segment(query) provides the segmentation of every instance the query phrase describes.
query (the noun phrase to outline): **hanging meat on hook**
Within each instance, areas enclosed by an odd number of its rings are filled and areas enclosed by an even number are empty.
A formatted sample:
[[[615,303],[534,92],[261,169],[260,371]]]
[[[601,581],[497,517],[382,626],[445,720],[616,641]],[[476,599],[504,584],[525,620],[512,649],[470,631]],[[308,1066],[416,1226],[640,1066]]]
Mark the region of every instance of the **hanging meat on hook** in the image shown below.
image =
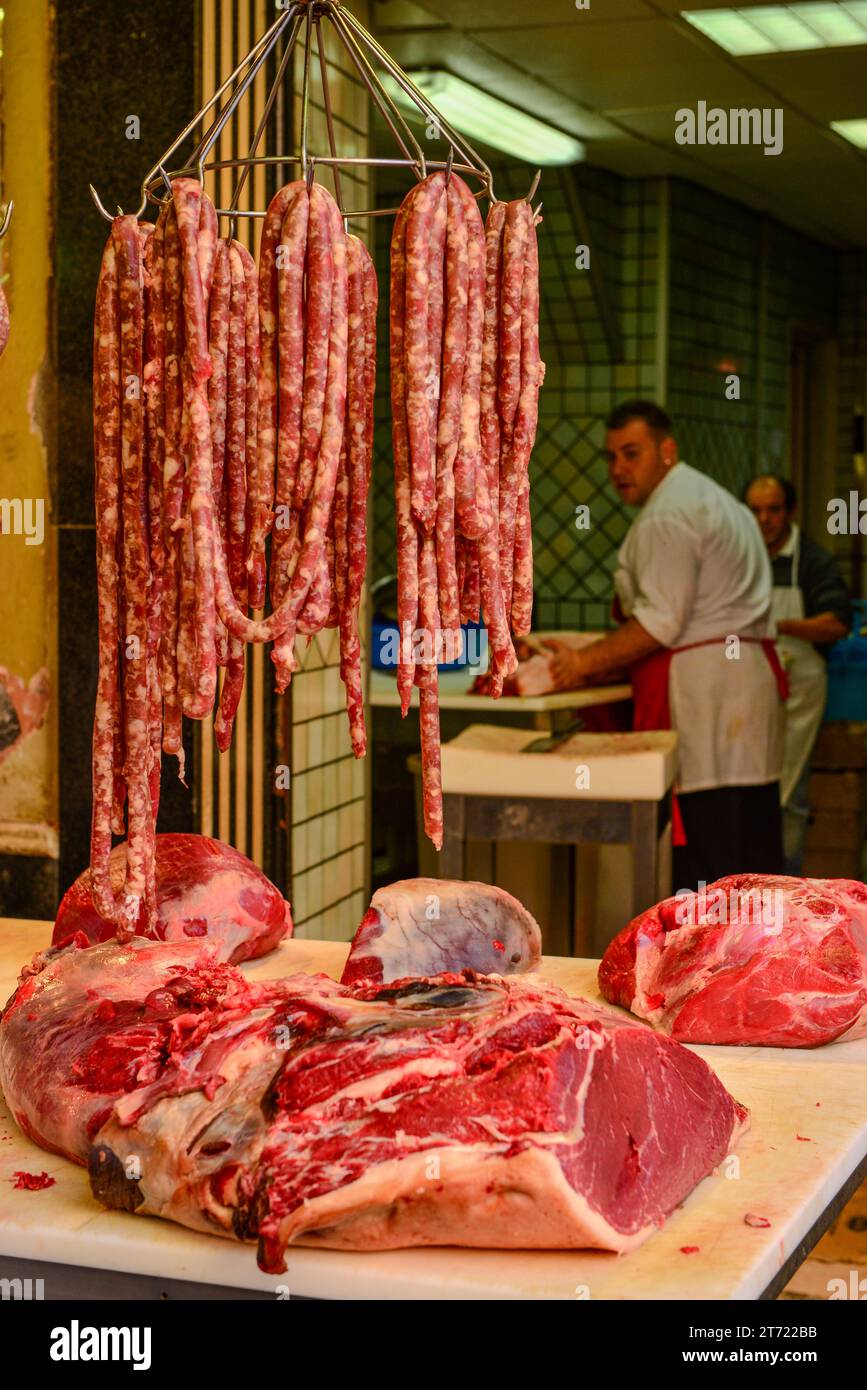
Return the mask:
[[[489,636],[491,691],[496,697],[517,665],[511,634],[528,632],[532,613],[532,553],[528,465],[534,439],[543,368],[538,349],[538,263],[534,214],[525,200],[493,205],[485,228],[473,193],[451,167],[428,176],[409,192],[397,214],[391,244],[391,395],[397,541],[399,655],[397,677],[403,715],[408,712],[413,684],[419,687],[424,819],[427,833],[439,849],[443,835],[437,661],[453,659],[461,624],[484,619]]]
[[[91,863],[94,903],[124,938],[155,917],[154,844],[162,751],[177,756],[183,778],[182,715],[201,720],[216,710],[215,735],[220,750],[228,748],[243,688],[246,643],[273,641],[278,690],[292,678],[295,634],[338,625],[352,748],[361,757],[366,747],[358,612],[366,567],[366,507],[371,468],[375,348],[376,279],[370,255],[344,228],[342,214],[326,188],[302,180],[280,191],[267,212],[259,270],[243,244],[219,237],[216,210],[198,180],[178,178],[154,228],[130,216],[115,219],[103,259],[95,314],[94,390],[100,657],[93,748],[94,794]],[[107,868],[113,835],[127,838],[123,884]],[[264,605],[267,576],[265,543],[271,534],[270,615],[250,616]],[[334,568],[338,550],[342,569],[338,585]]]

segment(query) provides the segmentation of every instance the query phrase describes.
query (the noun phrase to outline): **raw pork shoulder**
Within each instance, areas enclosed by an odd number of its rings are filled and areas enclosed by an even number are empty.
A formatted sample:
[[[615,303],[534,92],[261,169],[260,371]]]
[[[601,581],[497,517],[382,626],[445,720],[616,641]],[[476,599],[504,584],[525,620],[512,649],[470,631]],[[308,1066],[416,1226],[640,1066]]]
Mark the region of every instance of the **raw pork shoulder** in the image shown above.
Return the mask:
[[[157,911],[156,940],[182,941],[206,936],[217,944],[219,958],[234,963],[264,955],[274,949],[285,934],[291,935],[292,923],[289,904],[252,861],[232,847],[216,839],[194,834],[164,834],[156,836],[156,879]],[[60,904],[52,939],[58,945],[77,932],[83,932],[90,942],[103,942],[115,938],[116,925],[99,915],[92,901],[89,869],[72,884]],[[115,892],[121,891],[125,872],[126,844],[120,844],[111,852],[110,865]],[[144,935],[143,911],[136,932]]]
[[[408,977],[427,976],[469,968],[481,974],[512,974],[536,969],[541,955],[541,933],[537,922],[518,900],[500,888],[477,882],[420,878],[400,881],[377,890],[353,940],[342,978],[343,984],[362,980],[388,982]]]
[[[741,874],[719,880],[699,894],[673,896],[638,916],[609,944],[599,968],[599,984],[603,995],[682,1041],[695,1043],[806,1047],[867,1036],[867,888],[862,882]]]
[[[529,978],[480,978],[468,972],[397,984],[341,986],[323,977],[294,976],[279,983],[285,998],[268,1002],[244,1033],[236,1050],[213,1057],[203,1035],[175,1049],[158,1081],[122,1096],[95,1141],[89,1165],[94,1194],[108,1206],[167,1217],[194,1228],[259,1239],[259,1264],[270,1273],[283,1271],[285,1247],[295,1240],[335,1248],[373,1250],[432,1244],[508,1248],[600,1248],[625,1252],[644,1240],[730,1150],[749,1120],[701,1058],[633,1021]]]

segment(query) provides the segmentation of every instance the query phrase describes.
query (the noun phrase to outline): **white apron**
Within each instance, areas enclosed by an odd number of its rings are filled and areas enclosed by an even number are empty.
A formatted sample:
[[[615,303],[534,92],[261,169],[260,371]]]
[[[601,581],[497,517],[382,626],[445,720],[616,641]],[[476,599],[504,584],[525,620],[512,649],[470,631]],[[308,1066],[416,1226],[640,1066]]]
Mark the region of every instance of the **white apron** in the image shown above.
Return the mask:
[[[777,643],[789,680],[790,692],[784,708],[784,749],[780,793],[782,807],[786,806],[803,772],[819,731],[826,702],[827,688],[826,664],[812,643],[792,636],[778,635]],[[800,529],[793,526],[792,569],[792,585],[787,587],[774,587],[772,595],[772,614],[775,622],[805,619],[803,592],[798,582],[800,557]]]

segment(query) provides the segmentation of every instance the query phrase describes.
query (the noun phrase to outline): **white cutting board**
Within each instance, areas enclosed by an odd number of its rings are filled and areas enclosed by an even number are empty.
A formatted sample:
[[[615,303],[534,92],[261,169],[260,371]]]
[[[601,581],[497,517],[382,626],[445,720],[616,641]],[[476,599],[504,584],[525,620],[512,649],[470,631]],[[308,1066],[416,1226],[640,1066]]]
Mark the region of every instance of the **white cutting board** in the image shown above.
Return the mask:
[[[442,784],[444,793],[488,796],[566,798],[598,800],[660,800],[673,782],[676,769],[677,734],[673,731],[606,733],[578,733],[550,751],[536,753],[523,751],[542,736],[538,731],[503,727],[491,724],[473,724],[442,747]]]
[[[267,1291],[274,1294],[359,1299],[753,1299],[761,1293],[867,1152],[867,1041],[806,1052],[765,1049],[697,1048],[736,1097],[753,1111],[753,1127],[736,1149],[740,1176],[713,1175],[700,1184],[660,1232],[627,1257],[595,1252],[474,1251],[451,1248],[359,1254],[297,1248],[289,1251],[287,1274],[267,1277],[257,1270],[254,1247],[189,1232],[160,1220],[104,1211],[92,1199],[84,1171],[37,1148],[22,1136],[0,1104],[0,1255]],[[298,940],[286,943],[266,961],[244,969],[256,977],[319,970],[338,976],[348,948],[342,943]],[[0,996],[7,997],[21,963],[47,940],[46,924],[0,923]],[[574,993],[596,998],[595,962],[545,958],[543,974]],[[56,1185],[40,1192],[16,1191],[9,1180],[15,1169],[52,1174]],[[744,1224],[746,1213],[767,1217],[769,1229]]]

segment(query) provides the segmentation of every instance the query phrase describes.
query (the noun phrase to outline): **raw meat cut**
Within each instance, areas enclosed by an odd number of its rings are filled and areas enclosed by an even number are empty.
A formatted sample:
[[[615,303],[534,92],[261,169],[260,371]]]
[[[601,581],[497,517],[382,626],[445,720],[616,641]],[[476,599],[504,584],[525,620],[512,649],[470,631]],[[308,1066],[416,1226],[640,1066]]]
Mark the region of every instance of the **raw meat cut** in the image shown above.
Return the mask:
[[[420,878],[400,881],[377,890],[351,944],[342,979],[343,984],[357,981],[386,982],[408,977],[426,976],[469,968],[481,973],[511,974],[535,969],[541,957],[541,933],[537,922],[520,902],[502,889],[484,883]]]
[[[285,935],[293,933],[290,905],[251,860],[232,847],[216,839],[194,834],[164,834],[156,836],[156,922],[152,934],[156,939],[169,942],[205,937],[216,944],[218,958],[234,964],[269,953]],[[71,885],[60,905],[51,942],[56,945],[82,931],[90,942],[106,942],[116,935],[114,923],[99,914],[93,902],[88,869]],[[116,888],[124,882],[125,843],[114,848],[108,865]],[[146,935],[143,910],[135,927],[138,935]]]
[[[0,1021],[0,1082],[16,1120],[37,1143],[88,1164],[94,1193],[107,1206],[168,1217],[192,1228],[259,1241],[262,1268],[280,1271],[286,1245],[297,1240],[340,1248],[379,1249],[428,1244],[523,1248],[632,1248],[646,1238],[726,1154],[747,1124],[747,1115],[698,1056],[635,1022],[530,978],[480,977],[471,970],[390,984],[341,985],[321,975],[250,983],[233,967],[217,962],[209,943],[110,942],[85,949],[81,938],[35,957]]]
[[[297,1240],[334,1248],[374,1250],[435,1243],[502,1248],[598,1248],[626,1251],[643,1241],[731,1149],[749,1118],[700,1058],[643,1026],[538,981],[478,977],[469,971],[390,986],[339,986],[325,979],[297,976],[282,982],[287,998],[271,1009],[257,1036],[252,1030],[229,1060],[227,1102],[201,1039],[176,1053],[157,1084],[122,1096],[95,1143],[89,1166],[94,1193],[107,1205],[170,1217],[192,1227],[259,1238],[259,1264],[269,1272],[282,1272],[286,1245]],[[286,1042],[276,1076],[270,1026],[280,1016]],[[189,1089],[198,1069],[214,1095]],[[129,1180],[130,1162],[137,1162],[141,1177]]]
[[[608,946],[598,971],[602,994],[680,1040],[694,1043],[808,1047],[867,1036],[867,888],[862,882],[744,874],[722,878],[699,893],[670,897],[636,917]]]
[[[190,1047],[192,1037],[210,1036],[216,1010],[222,1022],[244,1016],[263,996],[263,986],[248,983],[236,969],[216,961],[214,948],[201,940],[160,944],[136,938],[123,945],[113,941],[91,947],[80,933],[63,947],[40,952],[22,972],[17,989],[0,1018],[0,1085],[18,1126],[39,1145],[84,1164],[92,1139],[119,1096],[163,1075],[175,1049]]]

